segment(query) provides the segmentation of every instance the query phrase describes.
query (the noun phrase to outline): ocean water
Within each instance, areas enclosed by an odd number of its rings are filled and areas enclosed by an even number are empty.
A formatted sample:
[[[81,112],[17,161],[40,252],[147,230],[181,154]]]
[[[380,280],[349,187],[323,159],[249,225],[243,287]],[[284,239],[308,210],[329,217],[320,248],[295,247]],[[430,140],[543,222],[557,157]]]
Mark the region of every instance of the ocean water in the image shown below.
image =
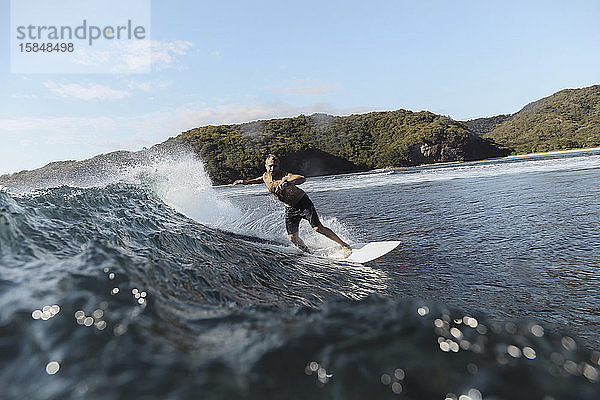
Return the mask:
[[[300,253],[287,243],[281,205],[260,185],[213,188],[200,160],[186,153],[130,168],[102,183],[90,175],[89,185],[49,184],[36,190],[14,186],[0,192],[0,399],[389,399],[600,399],[600,301],[599,290],[600,246],[600,151],[441,165],[312,178],[302,186],[314,202],[323,223],[348,241],[401,240],[400,248],[363,266]],[[313,232],[304,221],[300,233],[310,248],[329,248],[334,244]]]

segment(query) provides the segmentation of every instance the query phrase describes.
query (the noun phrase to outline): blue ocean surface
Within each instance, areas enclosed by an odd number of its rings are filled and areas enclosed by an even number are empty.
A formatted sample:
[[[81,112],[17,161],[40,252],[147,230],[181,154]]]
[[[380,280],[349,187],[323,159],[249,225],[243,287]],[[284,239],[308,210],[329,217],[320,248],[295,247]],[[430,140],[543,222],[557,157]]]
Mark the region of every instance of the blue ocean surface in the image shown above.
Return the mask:
[[[349,242],[398,240],[403,243],[388,255],[363,265],[304,254],[288,244],[283,220],[284,208],[260,185],[213,188],[200,160],[188,154],[123,169],[123,173],[101,183],[91,175],[87,186],[57,179],[37,189],[14,186],[0,191],[0,399],[455,399],[600,399],[600,230],[600,152],[594,151],[374,171],[367,173],[309,178],[301,187],[310,195],[323,223]],[[334,243],[312,231],[304,220],[299,231],[309,248],[335,247]]]

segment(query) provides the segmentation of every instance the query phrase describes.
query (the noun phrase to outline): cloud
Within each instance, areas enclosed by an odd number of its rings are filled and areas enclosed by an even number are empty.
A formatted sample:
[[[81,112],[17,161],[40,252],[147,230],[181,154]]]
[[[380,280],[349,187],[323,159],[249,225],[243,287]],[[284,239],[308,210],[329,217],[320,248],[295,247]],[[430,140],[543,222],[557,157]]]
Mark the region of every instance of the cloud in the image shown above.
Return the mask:
[[[148,41],[126,42],[121,43],[117,46],[121,63],[112,68],[122,69],[132,72],[150,72],[152,67],[159,71],[171,68],[182,69],[184,66],[178,63],[180,57],[186,55],[188,50],[194,45],[193,42],[176,40],[178,41]]]
[[[138,81],[130,80],[127,83],[127,87],[132,90],[137,90],[145,92],[149,92],[155,88],[164,89],[170,86],[171,84],[170,82],[160,81],[146,81],[142,82]]]
[[[168,118],[168,114],[163,114],[165,118],[164,123],[160,123],[160,118],[154,118],[152,114],[138,116],[113,118],[109,117],[25,117],[9,119],[0,119],[0,133],[19,138],[18,143],[24,147],[36,147],[49,145],[74,146],[81,149],[82,153],[89,154],[95,152],[123,149],[134,150],[158,143],[177,133],[170,124],[172,120]],[[139,122],[149,121],[145,124]]]
[[[140,81],[128,80],[125,85],[132,91],[116,89],[103,85],[97,84],[59,83],[51,81],[47,81],[42,84],[56,94],[62,97],[69,97],[81,100],[119,100],[131,96],[133,91],[149,92],[156,88],[163,89],[171,85],[169,82],[157,81]],[[17,97],[15,94],[13,97]]]
[[[105,151],[126,150],[138,150],[144,147],[150,147],[155,144],[162,142],[168,138],[168,135],[162,135],[155,132],[154,133],[143,131],[137,131],[117,138],[105,136],[97,138],[89,143]]]
[[[128,88],[134,90],[140,90],[144,92],[150,92],[151,90],[151,83],[149,82],[141,82],[129,81],[127,84]]]
[[[96,48],[81,48],[72,54],[71,61],[80,66],[81,72],[98,73],[150,73],[153,67],[157,70],[163,70],[171,68],[180,69],[185,68],[179,62],[179,58],[187,54],[188,50],[194,46],[193,42],[180,40],[172,41],[139,40],[130,42],[108,42],[102,45],[96,44]]]
[[[83,129],[107,129],[116,127],[117,123],[114,119],[107,117],[23,117],[12,119],[0,119],[0,130],[11,131],[42,130],[65,132],[66,131],[77,132]]]
[[[303,114],[326,113],[334,115],[346,115],[371,111],[368,107],[337,108],[327,103],[315,103],[307,106],[297,107],[282,102],[247,105],[231,104],[199,109],[188,106],[184,106],[172,111],[142,114],[128,117],[113,118],[109,117],[25,117],[9,119],[0,119],[0,131],[13,132],[32,132],[63,133],[65,138],[71,138],[78,142],[98,131],[103,134],[110,133],[115,137],[140,135],[145,132],[150,135],[164,138],[199,126],[241,123],[265,119],[293,117]]]
[[[113,89],[107,86],[96,84],[92,84],[86,86],[74,83],[62,84],[64,83],[56,83],[51,81],[47,81],[42,84],[55,93],[62,97],[71,97],[82,100],[97,100],[95,99],[108,100],[121,99],[130,96],[131,93],[123,90]]]
[[[118,150],[138,150],[161,142],[184,131],[200,126],[239,123],[263,119],[291,117],[301,114],[326,113],[337,115],[347,115],[353,113],[360,113],[373,110],[363,107],[340,109],[326,103],[316,103],[300,107],[281,102],[279,103],[245,104],[229,104],[212,107],[201,107],[197,105],[184,105],[174,110],[133,115],[128,117],[26,117],[7,119],[0,119],[0,136],[16,144],[12,148],[9,144],[4,158],[0,157],[0,171],[7,172],[43,165],[53,160],[64,159],[80,159],[102,153]]]
[[[177,67],[176,62],[179,56],[186,55],[188,50],[194,45],[193,42],[187,41],[173,41],[169,42],[161,41],[152,41],[152,64],[159,70]]]
[[[24,147],[30,146],[35,144],[35,142],[33,140],[29,139],[21,139],[20,141],[19,139],[19,144]]]
[[[87,49],[89,48],[82,47],[72,54],[70,61],[85,68],[86,67],[91,66],[95,67],[99,66],[103,64],[109,64],[111,61],[111,53],[114,53],[114,51],[105,50],[101,50],[94,48]],[[87,71],[90,72],[102,72],[100,71]],[[85,73],[85,69],[81,71]]]
[[[273,89],[279,92],[291,94],[297,94],[311,96],[318,96],[335,91],[337,87],[333,84],[323,83],[316,80],[308,79],[295,81],[295,83],[288,87],[277,87]]]
[[[35,99],[39,97],[35,94],[14,93],[13,93],[11,96],[11,97],[21,99]]]

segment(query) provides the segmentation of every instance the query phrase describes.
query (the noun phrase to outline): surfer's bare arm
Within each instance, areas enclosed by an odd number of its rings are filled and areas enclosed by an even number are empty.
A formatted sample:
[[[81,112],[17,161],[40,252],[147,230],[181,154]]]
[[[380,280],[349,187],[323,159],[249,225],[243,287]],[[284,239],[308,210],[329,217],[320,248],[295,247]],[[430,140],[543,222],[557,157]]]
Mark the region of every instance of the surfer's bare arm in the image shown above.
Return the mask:
[[[304,176],[296,174],[289,173],[289,174],[282,178],[282,182],[287,182],[291,183],[295,185],[299,185],[305,182],[307,180]]]
[[[234,185],[242,184],[245,185],[252,184],[256,184],[263,183],[263,177],[261,176],[256,178],[245,180],[243,179],[234,181],[233,184]]]

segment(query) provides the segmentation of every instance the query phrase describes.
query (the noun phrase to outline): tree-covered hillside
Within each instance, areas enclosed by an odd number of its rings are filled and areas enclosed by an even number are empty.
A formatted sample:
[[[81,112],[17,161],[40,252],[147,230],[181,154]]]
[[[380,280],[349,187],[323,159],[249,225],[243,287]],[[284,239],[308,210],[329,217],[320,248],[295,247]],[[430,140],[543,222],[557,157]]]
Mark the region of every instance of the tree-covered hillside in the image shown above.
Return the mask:
[[[527,153],[580,148],[596,147],[600,146],[600,84],[586,88],[562,90],[550,96],[529,104],[519,111],[487,131],[477,128],[473,121],[465,122],[485,138],[491,139],[502,146],[511,149],[515,153],[523,154]],[[494,122],[490,117],[487,122],[487,126]]]
[[[189,144],[204,160],[206,170],[215,182],[224,183],[238,178],[259,176],[264,170],[263,164],[266,154],[273,153],[281,157],[285,167],[302,173],[302,166],[292,162],[286,164],[286,160],[301,160],[303,156],[315,158],[317,153],[322,157],[329,157],[348,164],[341,170],[333,166],[321,173],[335,173],[386,167],[419,165],[425,163],[472,160],[504,155],[492,141],[482,139],[473,134],[461,123],[448,118],[428,112],[415,112],[400,110],[390,112],[374,112],[341,117],[318,114],[235,125],[205,126],[182,133],[177,139]]]

